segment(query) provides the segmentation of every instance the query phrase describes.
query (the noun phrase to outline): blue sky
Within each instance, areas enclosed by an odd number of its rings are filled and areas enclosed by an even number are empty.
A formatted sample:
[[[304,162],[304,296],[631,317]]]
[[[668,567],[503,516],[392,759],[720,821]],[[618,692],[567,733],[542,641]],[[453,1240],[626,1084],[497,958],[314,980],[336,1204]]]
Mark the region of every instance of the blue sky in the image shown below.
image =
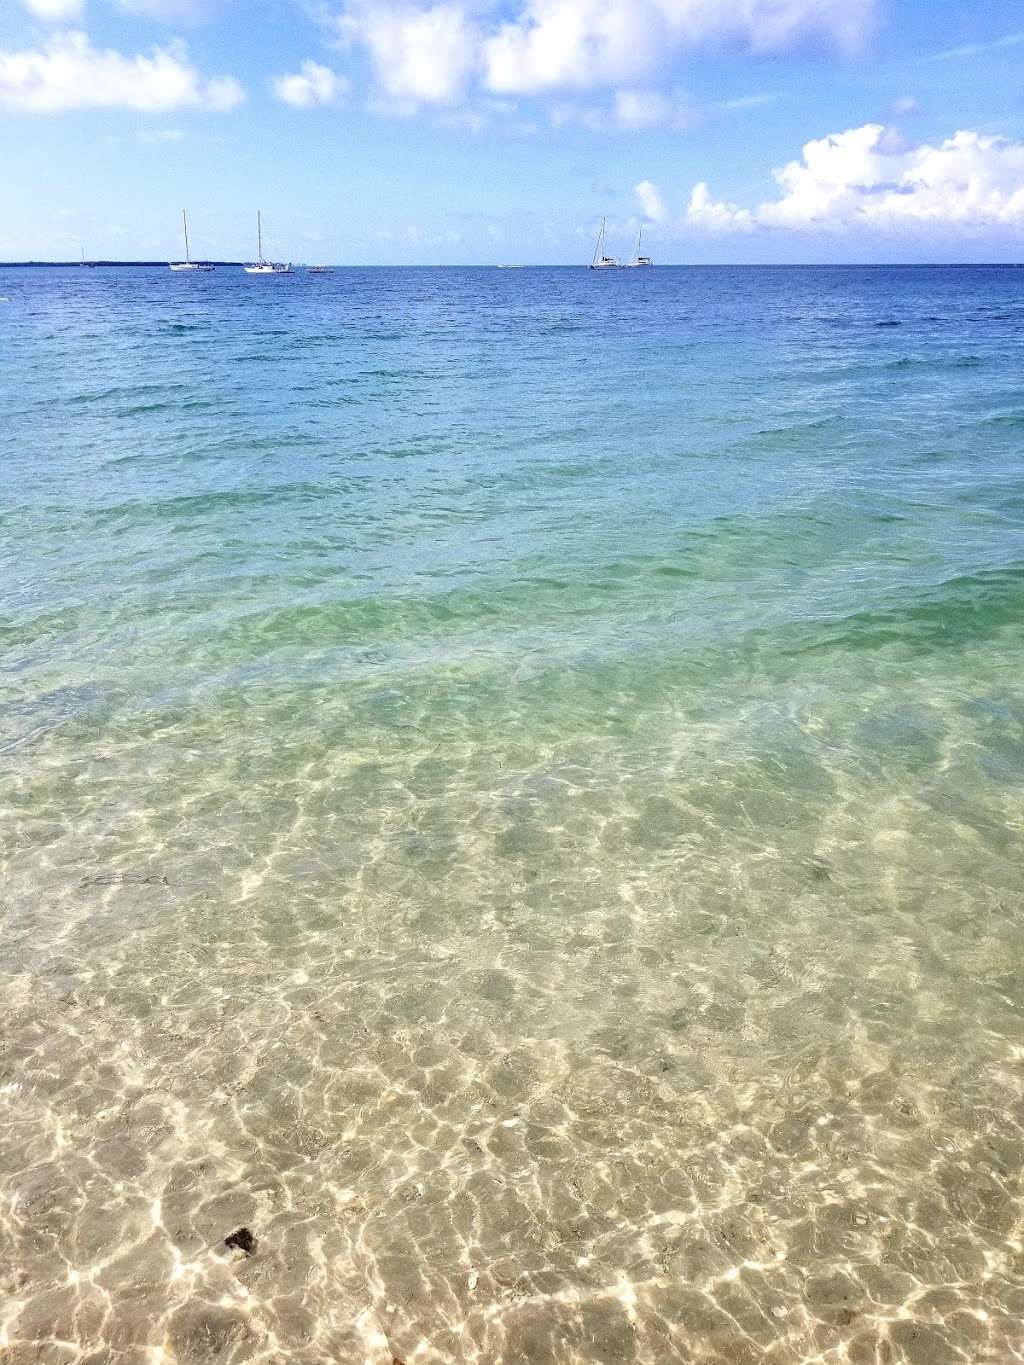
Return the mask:
[[[64,259],[75,256],[158,258],[180,255],[179,209],[188,206],[195,254],[234,259],[253,254],[255,208],[264,209],[271,253],[285,258],[350,263],[569,263],[589,259],[596,225],[607,214],[612,251],[627,256],[642,218],[650,251],[662,262],[1024,260],[1024,9],[1018,0],[434,0],[7,0],[0,0],[0,119],[4,150],[0,216],[0,258]]]

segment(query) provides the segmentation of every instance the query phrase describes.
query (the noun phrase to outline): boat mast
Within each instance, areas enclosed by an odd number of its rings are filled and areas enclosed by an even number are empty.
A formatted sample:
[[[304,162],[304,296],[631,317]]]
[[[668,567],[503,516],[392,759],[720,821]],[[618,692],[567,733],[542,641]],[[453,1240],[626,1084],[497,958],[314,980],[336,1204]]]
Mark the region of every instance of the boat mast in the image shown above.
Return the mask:
[[[592,263],[596,264],[602,253],[602,249],[605,235],[605,230],[606,220],[603,216]]]
[[[258,252],[257,263],[263,264],[262,239],[261,210],[257,210],[258,228]]]
[[[187,219],[186,212],[183,208],[182,212],[185,248],[185,259],[186,263],[190,263],[190,254],[187,227]]]
[[[642,233],[643,225],[641,221],[639,227],[635,255],[635,259],[638,263],[640,259],[640,251],[642,239]]]

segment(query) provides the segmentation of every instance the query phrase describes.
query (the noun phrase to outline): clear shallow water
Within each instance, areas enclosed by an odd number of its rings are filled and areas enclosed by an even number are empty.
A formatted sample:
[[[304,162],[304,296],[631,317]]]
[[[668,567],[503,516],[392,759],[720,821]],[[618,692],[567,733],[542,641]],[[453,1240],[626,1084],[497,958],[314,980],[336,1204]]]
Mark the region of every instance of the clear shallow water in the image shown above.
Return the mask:
[[[596,275],[583,271],[344,271],[319,279],[182,278],[165,271],[0,271],[0,829],[3,841],[0,1013],[0,1336],[5,1362],[559,1362],[999,1362],[1024,1358],[1024,872],[1024,270],[660,270]],[[250,1257],[222,1244],[242,1224],[258,1238]]]

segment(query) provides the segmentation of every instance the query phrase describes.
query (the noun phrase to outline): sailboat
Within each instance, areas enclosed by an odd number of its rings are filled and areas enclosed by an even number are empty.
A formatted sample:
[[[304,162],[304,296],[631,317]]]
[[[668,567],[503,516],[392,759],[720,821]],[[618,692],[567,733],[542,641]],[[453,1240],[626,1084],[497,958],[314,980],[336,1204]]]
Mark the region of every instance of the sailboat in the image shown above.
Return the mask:
[[[96,262],[87,260],[85,256],[84,245],[81,245],[81,251],[82,259],[79,268],[95,268]]]
[[[639,228],[636,246],[633,259],[628,263],[629,267],[648,267],[653,266],[653,261],[651,257],[646,255],[642,255],[640,250],[642,241],[643,224],[641,223]]]
[[[172,271],[181,272],[206,272],[215,270],[215,266],[209,262],[193,262],[190,257],[186,212],[183,208],[182,213],[185,250],[185,260],[181,262],[170,262],[169,267]]]
[[[290,264],[269,261],[263,256],[262,237],[262,224],[261,211],[257,210],[258,250],[257,262],[244,266],[245,273],[260,275],[269,275],[290,274],[294,273]]]
[[[602,217],[602,222],[595,249],[595,253],[589,268],[594,269],[603,269],[618,268],[618,263],[616,259],[604,254],[604,248],[606,232],[606,219]]]

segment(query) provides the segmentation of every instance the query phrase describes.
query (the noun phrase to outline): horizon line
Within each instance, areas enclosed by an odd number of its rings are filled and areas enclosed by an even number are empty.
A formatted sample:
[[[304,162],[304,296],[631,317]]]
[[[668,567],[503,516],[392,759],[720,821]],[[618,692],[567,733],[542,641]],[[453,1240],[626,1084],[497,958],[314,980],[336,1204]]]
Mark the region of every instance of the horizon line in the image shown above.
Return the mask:
[[[712,269],[793,269],[856,268],[860,269],[913,268],[931,269],[944,268],[978,268],[1011,269],[1024,267],[1024,259],[1017,261],[858,261],[804,261],[792,262],[754,261],[737,262],[723,261],[696,262],[692,261],[668,261],[655,263],[654,268]],[[524,263],[476,262],[334,263],[326,262],[333,270],[395,269],[589,269],[589,262],[530,262]],[[169,268],[170,262],[164,259],[97,259],[88,261],[27,259],[0,262],[0,269],[27,268]],[[228,268],[243,268],[249,261],[206,258],[196,263]],[[308,268],[308,263],[293,262],[301,268]]]

